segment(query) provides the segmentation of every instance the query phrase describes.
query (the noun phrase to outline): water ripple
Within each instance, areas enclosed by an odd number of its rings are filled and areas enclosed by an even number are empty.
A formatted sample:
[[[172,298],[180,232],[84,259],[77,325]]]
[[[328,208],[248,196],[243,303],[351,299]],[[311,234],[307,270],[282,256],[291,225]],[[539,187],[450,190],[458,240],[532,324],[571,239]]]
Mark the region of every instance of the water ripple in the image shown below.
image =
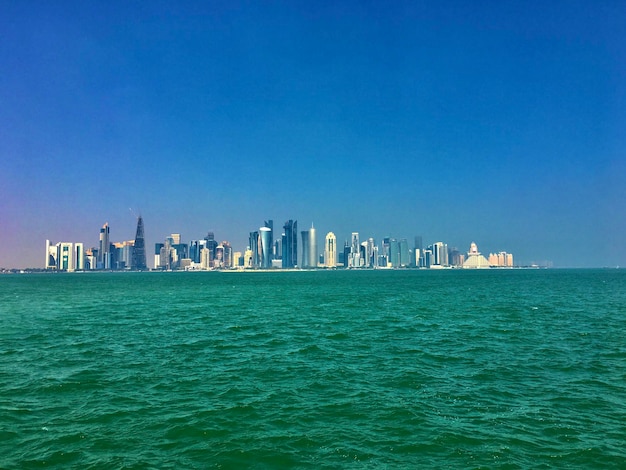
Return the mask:
[[[253,273],[249,275],[202,273],[5,276],[0,294],[0,468],[446,468],[626,468],[626,349],[622,337],[626,324],[626,275],[621,271],[578,271]]]

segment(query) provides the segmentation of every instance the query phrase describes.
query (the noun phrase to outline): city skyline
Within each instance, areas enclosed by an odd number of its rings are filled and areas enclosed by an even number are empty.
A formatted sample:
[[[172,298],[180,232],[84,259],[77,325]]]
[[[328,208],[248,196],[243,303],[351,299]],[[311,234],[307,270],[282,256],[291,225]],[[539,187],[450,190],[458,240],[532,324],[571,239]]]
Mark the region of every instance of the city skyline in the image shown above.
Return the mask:
[[[535,263],[515,262],[511,251],[499,250],[491,251],[486,259],[478,250],[476,242],[471,241],[468,252],[442,241],[425,244],[421,235],[415,235],[410,243],[407,237],[388,236],[379,240],[353,231],[341,246],[332,230],[322,235],[323,241],[320,245],[313,223],[309,229],[300,232],[301,238],[298,248],[298,221],[291,219],[287,220],[280,231],[274,233],[274,219],[265,220],[260,228],[249,233],[248,244],[244,247],[233,246],[228,240],[216,238],[214,231],[209,231],[203,238],[191,236],[187,241],[181,233],[172,233],[154,245],[154,259],[152,264],[147,259],[143,216],[138,215],[134,239],[120,242],[111,241],[110,223],[106,222],[100,229],[98,243],[91,246],[81,241],[60,241],[55,243],[46,238],[43,265],[44,270],[72,271],[95,270],[197,270],[250,268],[255,269],[366,268],[435,268],[448,267],[465,268],[520,267],[528,266],[551,267],[551,262]]]
[[[94,230],[108,220],[114,240],[133,240],[138,212],[146,219],[146,254],[172,230],[198,237],[210,230],[236,247],[246,247],[250,233],[264,226],[259,214],[274,217],[276,232],[290,216],[300,224],[293,240],[300,250],[302,235],[314,221],[319,253],[327,231],[336,233],[338,251],[353,230],[378,241],[391,234],[445,242],[465,252],[471,240],[488,250],[509,249],[521,263],[552,261],[556,267],[626,266],[626,151],[623,137],[626,133],[626,11],[619,2],[435,4],[397,1],[392,5],[357,2],[227,4],[191,2],[180,5],[124,3],[86,4],[63,1],[54,4],[2,3],[0,13],[5,20],[0,48],[1,83],[0,92],[0,268],[27,268],[42,265],[43,240],[77,240],[91,246]]]

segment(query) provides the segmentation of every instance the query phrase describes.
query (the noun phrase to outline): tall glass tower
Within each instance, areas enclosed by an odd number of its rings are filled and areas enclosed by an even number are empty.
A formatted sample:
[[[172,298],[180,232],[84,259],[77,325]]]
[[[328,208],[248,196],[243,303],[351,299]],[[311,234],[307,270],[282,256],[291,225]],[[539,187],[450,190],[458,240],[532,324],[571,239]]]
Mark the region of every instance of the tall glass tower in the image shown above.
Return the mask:
[[[315,229],[312,223],[310,230],[309,231],[309,235],[308,252],[309,250],[308,259],[308,265],[313,268],[317,267],[318,263],[317,242]]]
[[[99,247],[98,256],[98,269],[111,269],[111,262],[110,243],[109,239],[110,231],[109,227],[108,222],[103,225],[100,231]]]
[[[271,267],[272,231],[270,227],[264,226],[259,229],[260,235],[260,250],[261,266],[263,269],[267,269]]]
[[[144,232],[143,220],[141,214],[138,218],[137,225],[134,247],[132,257],[132,269],[137,270],[144,270],[147,268],[146,261],[145,245]]]
[[[284,229],[282,248],[282,268],[292,268],[298,265],[298,259],[297,255],[298,243],[297,221],[290,220],[284,223],[283,229]]]
[[[301,231],[302,252],[302,256],[300,260],[300,267],[305,268],[310,267],[310,251],[309,244],[310,240],[309,235],[309,231]]]

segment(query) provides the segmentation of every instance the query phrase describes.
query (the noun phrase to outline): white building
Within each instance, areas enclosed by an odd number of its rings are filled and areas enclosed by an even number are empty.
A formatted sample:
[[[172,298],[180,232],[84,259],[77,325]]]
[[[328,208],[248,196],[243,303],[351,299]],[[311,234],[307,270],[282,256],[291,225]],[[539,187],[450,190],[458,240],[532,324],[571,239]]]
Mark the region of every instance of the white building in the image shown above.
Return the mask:
[[[310,230],[309,231],[309,253],[308,257],[309,261],[309,267],[317,267],[318,263],[317,242],[316,235],[316,231],[312,223]]]
[[[64,271],[84,270],[84,247],[83,243],[61,242],[51,246],[50,240],[46,240],[46,256],[44,265],[45,269]]]
[[[328,232],[325,238],[324,261],[326,267],[331,268],[336,267],[337,263],[337,240],[335,234],[332,232]]]

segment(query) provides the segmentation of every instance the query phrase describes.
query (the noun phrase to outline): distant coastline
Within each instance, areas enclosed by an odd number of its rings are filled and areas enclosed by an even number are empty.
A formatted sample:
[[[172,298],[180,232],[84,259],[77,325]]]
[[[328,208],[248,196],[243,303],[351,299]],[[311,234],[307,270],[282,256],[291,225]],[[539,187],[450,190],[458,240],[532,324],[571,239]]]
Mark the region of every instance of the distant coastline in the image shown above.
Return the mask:
[[[533,266],[493,267],[470,268],[456,267],[443,267],[438,269],[415,267],[407,267],[395,268],[383,267],[373,268],[369,267],[351,268],[340,267],[334,268],[327,268],[323,267],[315,268],[273,268],[269,269],[257,268],[235,268],[229,269],[189,270],[182,269],[170,270],[161,270],[157,269],[143,270],[86,270],[64,271],[48,270],[40,268],[29,268],[21,269],[17,268],[5,269],[0,269],[0,274],[47,274],[51,275],[68,274],[101,274],[108,273],[112,274],[151,273],[291,273],[296,272],[300,273],[307,272],[361,272],[365,271],[402,272],[427,272],[450,271],[492,271],[560,269],[620,269],[620,266],[612,267],[600,267],[578,268],[574,267],[562,268],[558,268],[547,266],[531,265]]]

